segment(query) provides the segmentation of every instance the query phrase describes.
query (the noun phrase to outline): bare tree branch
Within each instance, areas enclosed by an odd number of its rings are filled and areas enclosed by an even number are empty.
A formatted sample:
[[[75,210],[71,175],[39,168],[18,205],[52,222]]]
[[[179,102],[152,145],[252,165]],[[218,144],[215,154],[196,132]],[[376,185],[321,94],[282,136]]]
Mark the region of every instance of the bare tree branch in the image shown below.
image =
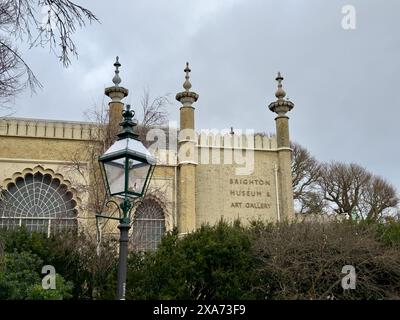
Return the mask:
[[[48,46],[50,50],[58,56],[64,67],[68,67],[71,62],[70,55],[77,56],[78,54],[77,49],[72,37],[76,30],[76,27],[84,27],[87,22],[98,21],[97,17],[89,10],[68,0],[3,0],[0,4],[0,98],[4,103],[24,89],[29,87],[34,94],[35,88],[42,87],[34,73],[20,54],[14,42],[17,41],[26,42],[30,48],[38,46]]]
[[[292,143],[292,181],[294,198],[296,205],[296,211],[299,213],[304,213],[323,214],[326,206],[325,202],[318,187],[317,182],[321,174],[321,164],[311,155],[309,151],[302,146],[296,143]]]
[[[172,103],[169,98],[168,94],[162,96],[158,96],[153,99],[150,94],[150,92],[148,89],[144,89],[143,94],[141,101],[141,118],[139,122],[137,129],[139,136],[139,138],[146,147],[148,147],[150,143],[146,139],[147,134],[150,129],[156,127],[161,127],[167,124],[168,119],[167,106]]]
[[[382,178],[373,175],[364,168],[356,164],[346,164],[336,162],[323,165],[323,172],[318,183],[324,195],[325,199],[334,205],[333,210],[339,214],[344,214],[352,219],[354,215],[361,219],[375,220],[379,219],[389,209],[394,208],[398,205],[399,201],[394,187]]]

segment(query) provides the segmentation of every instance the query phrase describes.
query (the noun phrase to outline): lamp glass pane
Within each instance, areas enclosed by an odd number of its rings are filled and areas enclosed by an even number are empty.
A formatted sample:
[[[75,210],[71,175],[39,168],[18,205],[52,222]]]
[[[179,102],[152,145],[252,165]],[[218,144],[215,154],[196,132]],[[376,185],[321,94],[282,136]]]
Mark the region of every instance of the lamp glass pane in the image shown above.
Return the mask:
[[[135,193],[140,194],[144,193],[145,184],[146,186],[146,181],[151,165],[137,161],[138,160],[129,159],[129,173],[128,190]]]
[[[111,195],[125,191],[125,172],[124,167],[125,159],[118,159],[113,161],[104,163],[104,167],[107,178],[109,189]]]

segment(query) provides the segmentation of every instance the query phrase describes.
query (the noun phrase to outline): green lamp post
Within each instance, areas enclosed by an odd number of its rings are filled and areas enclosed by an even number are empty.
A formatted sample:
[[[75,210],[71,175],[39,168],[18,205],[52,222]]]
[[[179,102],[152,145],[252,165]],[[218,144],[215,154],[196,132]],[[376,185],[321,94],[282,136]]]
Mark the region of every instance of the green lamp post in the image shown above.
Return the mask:
[[[103,155],[99,157],[99,161],[107,193],[110,198],[115,197],[122,200],[119,205],[120,218],[109,217],[98,215],[97,216],[115,219],[119,220],[120,240],[117,295],[117,300],[125,299],[126,273],[126,265],[127,261],[129,232],[131,219],[130,214],[135,200],[145,195],[148,186],[155,166],[156,160],[139,140],[137,134],[133,131],[136,124],[133,120],[134,113],[128,104],[122,114],[124,119],[121,124],[123,130],[118,135],[118,139]],[[107,202],[116,203],[113,199]]]

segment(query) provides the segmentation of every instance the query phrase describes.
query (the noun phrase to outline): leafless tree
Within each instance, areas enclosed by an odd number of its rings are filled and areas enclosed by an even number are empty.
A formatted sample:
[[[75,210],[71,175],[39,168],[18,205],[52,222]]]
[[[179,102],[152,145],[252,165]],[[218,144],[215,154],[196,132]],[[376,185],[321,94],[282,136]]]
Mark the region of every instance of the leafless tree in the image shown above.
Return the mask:
[[[108,111],[102,102],[101,107],[93,107],[85,112],[85,116],[91,124],[90,137],[88,141],[71,156],[72,166],[65,168],[71,172],[71,177],[78,175],[79,179],[71,181],[80,194],[85,194],[88,200],[83,209],[91,214],[104,214],[106,211],[108,215],[117,216],[118,212],[117,208],[110,206],[106,207],[107,196],[104,187],[103,177],[98,162],[98,157],[105,152],[116,139],[116,132],[113,132],[113,128],[109,126]],[[166,106],[169,102],[168,98],[161,96],[151,100],[149,92],[145,90],[142,100],[142,108],[138,124],[135,128],[142,142],[147,145],[151,142],[146,141],[146,135],[150,128],[167,123],[167,115]],[[165,201],[163,187],[161,186],[149,189],[148,195],[156,197],[161,201]],[[104,234],[110,224],[108,220],[102,219],[100,225],[98,225],[99,233]],[[82,164],[82,158],[90,165],[88,167]]]
[[[308,150],[299,144],[293,142],[291,146],[292,148],[292,176],[293,194],[298,213],[309,213],[320,214],[324,212],[325,205],[325,201],[322,196],[317,183],[321,173],[321,164],[312,156]]]
[[[19,52],[17,47],[16,42],[26,42],[30,48],[37,46],[47,47],[58,56],[63,65],[66,67],[70,64],[70,55],[77,56],[77,49],[73,39],[73,35],[77,27],[84,27],[87,22],[98,21],[97,17],[89,10],[69,0],[2,0],[0,3],[0,98],[8,98],[13,96],[24,88],[29,87],[34,92],[35,88],[42,86],[33,72]]]
[[[334,204],[333,210],[338,214],[343,214],[351,217],[351,214],[355,212],[361,198],[363,188],[368,184],[371,178],[371,174],[367,172],[364,168],[356,164],[352,164],[348,165],[343,163],[335,162],[323,165],[322,174],[319,183],[324,195],[324,198]]]
[[[396,193],[395,187],[381,177],[376,176],[372,176],[372,177],[367,186],[364,187],[362,191],[362,200],[358,206],[358,210],[363,219],[368,220],[378,220],[388,211],[395,208],[399,203],[399,199]]]
[[[364,168],[356,164],[347,164],[336,162],[325,164],[320,164],[305,148],[298,144],[292,143],[292,170],[294,197],[297,213],[306,213],[321,214],[327,211],[328,205],[336,214],[344,214],[351,218],[355,215],[360,219],[377,220],[396,207],[399,202],[395,188],[388,182],[381,177],[375,176]]]
[[[3,101],[3,103],[9,102],[9,99],[14,96],[24,88],[24,85],[20,83],[20,80],[23,75],[24,71],[20,69],[20,65],[18,60],[4,45],[0,44],[0,101]],[[2,109],[6,109],[6,106],[2,106]]]
[[[383,179],[373,175],[364,168],[356,164],[347,164],[334,162],[329,164],[324,164],[321,177],[319,181],[319,185],[324,195],[325,200],[333,204],[333,210],[339,214],[344,214],[351,218],[355,215],[359,219],[377,220],[390,208],[396,207],[399,202],[395,188],[389,183]]]
[[[301,214],[310,214],[317,215],[326,214],[328,205],[326,200],[324,199],[323,195],[319,189],[310,190],[303,193],[298,199],[294,199],[295,205],[296,213]]]
[[[158,128],[162,127],[166,125],[168,120],[168,113],[166,107],[171,104],[168,94],[152,98],[149,90],[145,89],[142,96],[141,103],[141,118],[138,125],[137,129],[139,136],[139,138],[146,147],[150,145],[152,141],[147,141],[146,137],[148,132],[151,128],[158,127]]]

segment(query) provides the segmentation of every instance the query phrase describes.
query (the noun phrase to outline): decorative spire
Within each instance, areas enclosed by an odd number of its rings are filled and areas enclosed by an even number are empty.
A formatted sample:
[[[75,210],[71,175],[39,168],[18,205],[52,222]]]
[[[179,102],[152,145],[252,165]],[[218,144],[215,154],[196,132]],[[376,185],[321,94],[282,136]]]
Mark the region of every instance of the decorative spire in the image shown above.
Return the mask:
[[[117,55],[115,63],[113,64],[115,67],[115,74],[112,80],[114,84],[114,86],[109,87],[105,89],[105,94],[111,98],[113,102],[121,102],[122,99],[128,95],[128,89],[125,88],[121,86],[120,87],[121,79],[119,75],[119,67],[121,67],[121,65],[119,61],[119,57]]]
[[[119,86],[120,82],[121,84],[121,79],[119,75],[119,68],[121,65],[119,62],[119,58],[117,55],[116,59],[116,63],[115,61],[114,65],[116,69],[115,70],[115,74],[112,80],[112,82],[113,82],[115,86]]]
[[[186,79],[183,85],[183,88],[188,92],[191,88],[192,86],[189,80],[190,77],[189,74],[191,71],[190,67],[189,69],[189,64],[190,63],[186,62],[186,68],[184,70],[185,74],[186,72],[185,79]]]
[[[290,101],[288,100],[290,99],[284,100],[286,93],[283,89],[282,86],[282,82],[284,79],[280,72],[278,72],[278,74],[275,80],[278,82],[278,87],[276,92],[275,95],[278,99],[276,101],[269,104],[269,109],[273,112],[277,113],[279,117],[280,116],[284,116],[288,112],[294,107],[294,103]]]
[[[275,80],[278,82],[278,88],[275,94],[275,95],[279,100],[283,99],[286,95],[286,92],[283,90],[282,85],[282,80],[284,80],[284,79],[279,71],[278,74]]]
[[[176,99],[181,102],[184,106],[190,106],[195,102],[196,102],[199,96],[196,92],[188,91],[191,89],[192,85],[189,80],[190,76],[189,74],[191,71],[190,67],[189,69],[189,64],[190,63],[186,62],[186,67],[184,70],[185,74],[186,72],[185,78],[185,82],[183,83],[183,87],[186,91],[181,92],[176,95]]]

